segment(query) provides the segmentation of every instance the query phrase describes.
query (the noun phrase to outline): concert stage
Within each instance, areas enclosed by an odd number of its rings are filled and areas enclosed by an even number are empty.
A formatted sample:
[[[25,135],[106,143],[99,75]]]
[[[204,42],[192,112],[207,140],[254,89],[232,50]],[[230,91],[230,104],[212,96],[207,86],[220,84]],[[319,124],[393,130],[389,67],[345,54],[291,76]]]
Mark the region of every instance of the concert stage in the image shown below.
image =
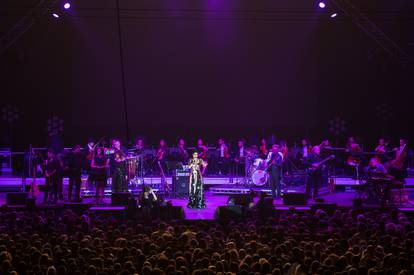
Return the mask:
[[[206,196],[206,209],[191,209],[187,208],[187,198],[171,194],[166,196],[165,201],[170,201],[173,206],[182,207],[185,219],[192,220],[208,220],[215,219],[216,212],[219,207],[228,205],[228,201],[230,196],[241,194],[249,194],[252,190],[255,192],[254,203],[258,201],[259,192],[271,192],[268,187],[261,188],[244,183],[242,178],[209,177],[211,178],[205,178]],[[335,178],[335,191],[330,192],[327,187],[320,188],[320,200],[317,202],[308,199],[304,205],[296,205],[286,204],[283,199],[276,199],[272,201],[276,211],[284,211],[288,210],[292,207],[299,211],[310,211],[314,205],[334,205],[340,209],[349,209],[354,207],[354,200],[359,198],[358,190],[362,187],[357,181],[347,178]],[[82,187],[83,201],[79,204],[64,202],[60,202],[56,205],[42,205],[43,194],[38,195],[35,202],[37,207],[46,209],[53,208],[70,208],[79,207],[83,209],[95,212],[116,211],[122,211],[122,207],[116,209],[111,204],[110,193],[110,189],[106,190],[105,206],[95,206],[93,203],[94,190],[88,187],[84,178],[84,183]],[[34,179],[25,179],[13,177],[0,177],[0,206],[6,204],[6,192],[21,192],[24,184],[29,187]],[[390,207],[398,208],[405,211],[414,211],[414,196],[413,179],[409,178],[405,187],[406,194],[406,201],[394,203]],[[298,186],[286,186],[282,189],[284,193],[300,194],[304,192],[304,185]],[[153,186],[156,191],[160,182],[160,178],[144,178],[144,183]],[[132,187],[131,192],[136,196],[140,193],[141,187],[140,182],[137,185]],[[380,204],[371,204],[363,203],[364,209],[369,208],[379,208]],[[40,178],[35,180],[39,186],[44,185],[44,179]],[[66,194],[67,184],[67,178],[64,181],[64,195]],[[171,178],[167,178],[167,183],[171,185]]]

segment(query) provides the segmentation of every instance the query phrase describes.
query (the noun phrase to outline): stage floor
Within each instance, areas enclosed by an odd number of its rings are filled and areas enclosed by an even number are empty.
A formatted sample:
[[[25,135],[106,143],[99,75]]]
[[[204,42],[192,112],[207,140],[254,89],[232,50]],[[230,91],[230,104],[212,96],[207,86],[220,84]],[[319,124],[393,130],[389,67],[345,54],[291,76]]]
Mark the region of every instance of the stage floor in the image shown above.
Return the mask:
[[[185,219],[190,220],[210,220],[215,219],[215,214],[218,207],[227,205],[227,202],[230,195],[215,194],[211,192],[206,192],[206,209],[193,209],[187,208],[187,198],[166,198],[166,201],[171,201],[173,206],[180,206],[183,208],[185,215]],[[352,208],[353,204],[353,199],[357,198],[357,193],[354,191],[344,191],[321,195],[320,198],[327,204],[337,204],[338,208]],[[285,205],[282,199],[275,199],[273,202],[276,210],[285,211],[292,207],[300,211],[306,211],[311,209],[311,205],[315,203],[313,200],[308,200],[307,204],[303,206],[297,206]],[[408,194],[408,201],[403,203],[396,204],[395,206],[399,208],[403,208],[414,211],[414,191],[410,191]],[[42,207],[48,208],[49,206],[42,205],[43,193],[36,197],[36,205]],[[84,198],[82,204],[94,206],[94,198]],[[6,204],[6,193],[0,193],[0,206]],[[59,201],[56,207],[63,207],[68,202]],[[111,202],[109,197],[105,199],[105,206],[110,206]],[[379,207],[379,205],[363,205],[369,208],[374,208]],[[258,196],[255,196],[254,203],[258,201]]]
[[[233,194],[246,194],[253,190],[256,195],[254,201],[256,204],[260,191],[270,193],[269,187],[264,186],[261,188],[243,183],[242,179],[236,178],[226,178],[219,177],[215,178],[206,178],[206,209],[191,209],[187,208],[188,198],[177,198],[173,196],[166,196],[165,201],[171,201],[173,206],[181,206],[184,211],[186,220],[208,220],[215,219],[215,214],[218,207],[227,205],[228,198]],[[319,193],[323,203],[330,204],[337,204],[339,208],[353,208],[353,199],[358,198],[358,194],[357,190],[362,186],[354,180],[347,178],[335,178],[336,191],[331,194],[327,188],[321,188]],[[18,177],[0,177],[0,206],[6,204],[6,192],[20,192],[24,185],[29,186],[33,180],[29,179],[24,180]],[[398,203],[393,206],[406,209],[409,211],[414,211],[414,190],[412,186],[413,179],[408,179],[406,185],[405,192],[407,200],[402,203]],[[88,206],[94,206],[94,188],[86,185],[86,179],[83,179],[82,195],[85,197],[82,202],[88,210]],[[287,186],[282,184],[282,192],[304,192],[304,185],[292,186]],[[285,205],[282,199],[278,199],[273,201],[276,210],[284,211],[289,209],[292,205]],[[156,190],[160,182],[160,178],[145,179],[145,185],[151,185]],[[302,206],[293,206],[298,210],[310,210],[314,200],[308,200],[306,205]],[[43,198],[43,192],[36,197],[36,205],[40,207],[50,207],[42,204]],[[110,197],[110,186],[107,187],[105,202],[106,206],[110,206],[111,202]],[[141,184],[134,187],[133,194],[136,195],[142,190]],[[65,197],[67,197],[67,179],[64,179],[63,190]],[[368,205],[364,204],[364,208],[378,208],[380,204]],[[60,201],[56,207],[64,207],[69,202]],[[40,185],[44,184],[44,179],[38,179],[37,182]],[[170,185],[172,181],[168,181]]]

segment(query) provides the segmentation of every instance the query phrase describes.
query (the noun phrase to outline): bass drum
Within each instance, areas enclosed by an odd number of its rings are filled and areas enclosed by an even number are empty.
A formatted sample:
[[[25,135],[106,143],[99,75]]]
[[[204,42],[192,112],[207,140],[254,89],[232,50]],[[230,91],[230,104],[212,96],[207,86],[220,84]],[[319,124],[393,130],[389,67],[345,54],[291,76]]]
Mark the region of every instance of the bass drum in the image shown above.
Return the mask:
[[[251,178],[254,185],[257,186],[261,187],[265,185],[268,181],[269,178],[269,174],[264,170],[258,170],[260,169],[256,170],[252,173]]]

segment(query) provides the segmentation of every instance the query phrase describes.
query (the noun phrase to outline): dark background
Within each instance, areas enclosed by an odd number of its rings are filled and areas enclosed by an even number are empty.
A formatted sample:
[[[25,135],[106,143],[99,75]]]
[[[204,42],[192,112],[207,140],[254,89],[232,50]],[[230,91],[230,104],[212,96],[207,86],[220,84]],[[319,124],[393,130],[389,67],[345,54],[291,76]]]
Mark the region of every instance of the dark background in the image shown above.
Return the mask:
[[[330,13],[339,10],[330,3],[324,12],[317,8],[317,1],[289,0],[276,1],[272,0],[181,0],[120,0],[122,47],[125,76],[129,137],[131,141],[138,135],[144,135],[151,143],[164,136],[173,144],[182,135],[192,144],[199,135],[212,144],[219,135],[229,139],[254,136],[258,138],[273,133],[292,142],[306,135],[317,142],[324,137],[342,140],[347,135],[359,136],[362,142],[369,143],[383,135],[396,139],[401,136],[414,137],[411,121],[413,82],[413,68],[411,63],[402,65],[395,62],[371,39],[341,12],[334,21],[329,17]],[[12,144],[14,148],[27,148],[28,144],[43,146],[48,142],[47,119],[54,116],[63,117],[64,123],[62,136],[67,146],[80,141],[83,145],[88,137],[119,136],[126,142],[126,125],[115,0],[90,0],[86,1],[72,1],[72,10],[63,12],[60,1],[45,15],[38,18],[33,26],[10,48],[0,56],[1,106],[13,105],[18,108],[19,118],[11,124],[1,121],[1,145]],[[407,1],[351,1],[371,19],[408,54],[413,54],[414,3]],[[4,34],[39,1],[31,0],[8,0],[1,3],[0,36]],[[346,122],[346,131],[336,138],[329,131],[329,121],[337,116]],[[378,116],[377,107],[383,104],[387,107],[387,120]],[[61,16],[58,20],[51,17],[51,11],[58,11]],[[38,8],[35,14],[39,15],[42,9]]]

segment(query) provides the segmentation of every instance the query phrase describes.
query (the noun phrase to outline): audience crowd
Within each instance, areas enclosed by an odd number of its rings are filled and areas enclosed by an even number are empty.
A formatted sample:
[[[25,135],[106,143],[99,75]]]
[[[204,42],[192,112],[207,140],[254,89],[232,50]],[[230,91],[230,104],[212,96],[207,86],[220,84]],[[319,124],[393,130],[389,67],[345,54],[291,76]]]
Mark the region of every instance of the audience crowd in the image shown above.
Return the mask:
[[[279,213],[265,221],[253,218],[241,221],[171,221],[167,223],[159,221],[145,222],[118,218],[110,215],[98,215],[94,216],[89,213],[77,214],[71,210],[55,211],[51,210],[17,211],[3,208],[0,212],[0,274],[73,275],[184,274],[247,274],[347,274],[351,275],[366,274],[413,274],[414,266],[414,224],[412,218],[401,212],[373,210],[372,211],[338,210],[330,214],[318,209],[315,213],[290,211]]]

